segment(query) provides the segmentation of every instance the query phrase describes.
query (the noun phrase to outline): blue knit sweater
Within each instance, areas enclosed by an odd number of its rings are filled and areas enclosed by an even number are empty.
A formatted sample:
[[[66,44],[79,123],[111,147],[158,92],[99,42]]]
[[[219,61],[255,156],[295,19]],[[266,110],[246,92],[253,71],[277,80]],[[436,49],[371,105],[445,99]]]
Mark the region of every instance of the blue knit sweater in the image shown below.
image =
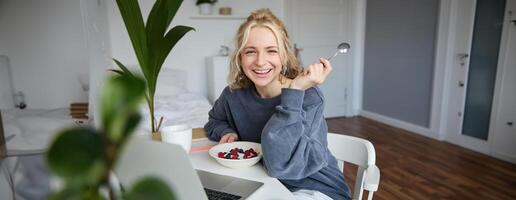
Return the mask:
[[[219,141],[224,134],[232,132],[237,133],[240,140],[262,143],[263,163],[269,175],[277,178],[291,191],[303,189],[317,190],[334,199],[350,199],[349,191],[341,171],[338,167],[336,159],[332,156],[327,147],[327,126],[323,116],[324,98],[319,88],[314,87],[305,91],[292,89],[282,89],[281,95],[268,99],[259,98],[254,87],[232,90],[226,87],[209,113],[209,121],[204,128],[209,139]]]

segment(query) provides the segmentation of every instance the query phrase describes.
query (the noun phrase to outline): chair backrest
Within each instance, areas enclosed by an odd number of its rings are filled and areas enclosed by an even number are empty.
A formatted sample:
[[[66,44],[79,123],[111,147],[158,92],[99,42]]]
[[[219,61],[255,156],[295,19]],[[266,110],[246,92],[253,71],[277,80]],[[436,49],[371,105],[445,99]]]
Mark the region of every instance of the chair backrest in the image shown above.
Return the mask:
[[[328,147],[330,151],[336,158],[339,162],[339,166],[343,169],[343,162],[347,162],[352,163],[358,166],[357,174],[355,184],[354,186],[353,199],[362,199],[363,191],[364,189],[369,191],[368,199],[372,199],[372,193],[377,190],[379,179],[379,171],[375,163],[376,158],[374,146],[367,140],[351,136],[332,133],[328,133]]]

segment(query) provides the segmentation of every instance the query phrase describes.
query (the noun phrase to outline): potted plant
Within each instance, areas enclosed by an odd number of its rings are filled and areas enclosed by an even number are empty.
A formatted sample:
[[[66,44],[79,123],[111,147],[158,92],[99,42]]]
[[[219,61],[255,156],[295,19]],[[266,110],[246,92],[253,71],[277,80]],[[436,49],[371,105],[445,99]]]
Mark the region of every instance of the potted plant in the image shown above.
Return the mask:
[[[211,15],[212,13],[212,6],[218,1],[216,0],[197,0],[196,3],[196,4],[199,8],[199,13],[202,15]]]
[[[78,126],[66,129],[60,132],[50,146],[47,156],[47,160],[50,171],[63,181],[62,188],[50,195],[49,199],[137,199],[143,196],[149,199],[175,199],[174,194],[166,183],[157,178],[151,177],[145,177],[137,181],[129,190],[121,191],[119,185],[113,185],[115,179],[112,172],[122,151],[123,147],[130,138],[140,119],[139,107],[145,95],[145,82],[141,77],[117,76],[107,80],[102,91],[100,108],[101,112],[101,129],[84,126]]]
[[[159,130],[162,118],[158,121],[154,114],[154,99],[158,77],[162,66],[169,53],[178,41],[189,31],[194,30],[192,27],[179,25],[174,27],[168,31],[167,30],[171,22],[183,0],[157,0],[151,10],[145,24],[137,0],[116,0],[117,4],[123,19],[139,64],[142,73],[146,83],[147,89],[145,97],[149,109],[153,139],[157,140],[161,140]],[[134,76],[125,65],[114,58],[115,63],[119,66],[120,70],[111,70],[123,76]]]

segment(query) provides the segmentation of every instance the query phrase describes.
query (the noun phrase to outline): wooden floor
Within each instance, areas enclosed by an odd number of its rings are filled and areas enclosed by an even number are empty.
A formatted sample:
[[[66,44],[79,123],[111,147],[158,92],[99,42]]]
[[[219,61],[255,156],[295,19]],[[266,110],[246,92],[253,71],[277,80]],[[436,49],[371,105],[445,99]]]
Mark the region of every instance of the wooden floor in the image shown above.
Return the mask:
[[[516,200],[516,165],[503,161],[445,142],[438,141],[361,117],[337,118],[327,120],[330,132],[355,136],[367,139],[374,144],[376,151],[376,162],[381,172],[381,176],[379,189],[374,195],[374,199],[379,200],[410,199],[448,199],[457,200],[480,199]],[[347,167],[345,171],[346,180],[352,188],[356,167]]]

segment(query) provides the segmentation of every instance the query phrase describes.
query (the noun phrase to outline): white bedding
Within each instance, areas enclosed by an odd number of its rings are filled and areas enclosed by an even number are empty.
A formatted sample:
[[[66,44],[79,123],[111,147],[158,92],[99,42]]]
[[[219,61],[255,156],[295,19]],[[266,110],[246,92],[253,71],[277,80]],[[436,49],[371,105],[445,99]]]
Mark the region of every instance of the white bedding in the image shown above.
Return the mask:
[[[208,122],[208,113],[211,108],[211,105],[207,99],[201,95],[185,91],[187,92],[179,93],[172,96],[160,97],[159,95],[155,100],[155,116],[158,120],[162,115],[164,119],[161,127],[169,126],[170,125],[187,124],[193,128],[201,128]],[[145,130],[149,130],[150,124],[149,110],[146,104],[141,108],[142,120],[139,126]]]
[[[10,154],[37,152],[45,150],[55,135],[60,129],[74,125],[76,123],[69,117],[69,108],[62,108],[51,110],[28,110],[10,109],[2,110],[2,118],[4,129],[4,137],[9,140],[6,142],[8,151]],[[181,124],[187,124],[193,128],[202,128],[208,120],[208,113],[211,108],[211,105],[206,98],[200,95],[189,92],[175,94],[174,96],[161,97],[155,98],[155,114],[156,118],[163,116],[163,120],[162,127]],[[150,118],[147,106],[144,103],[141,110],[142,119],[139,125],[140,129],[145,130],[150,130]]]
[[[60,129],[74,125],[76,123],[69,117],[69,108],[59,108],[61,109],[46,110],[40,109],[36,110],[32,109],[27,110],[11,109],[6,109],[2,110],[2,118],[4,130],[4,136],[8,141],[6,142],[8,151],[11,154],[35,152],[39,152],[45,150],[55,135]],[[162,97],[155,98],[155,118],[164,117],[162,127],[170,125],[187,124],[193,128],[200,128],[204,126],[208,120],[208,113],[211,108],[211,105],[206,98],[200,95],[189,92],[178,93],[172,96]],[[146,104],[142,104],[142,120],[139,125],[140,129],[145,130],[150,130],[150,118],[148,109]]]
[[[7,140],[6,144],[9,154],[28,153],[41,151],[45,150],[57,132],[62,128],[74,125],[75,123],[69,116],[69,108],[60,108],[51,110],[37,109],[20,110],[18,109],[6,109],[2,110],[2,120],[4,131],[4,136]]]
[[[17,152],[40,151],[45,150],[59,129],[76,124],[69,115],[69,108],[61,108],[52,110],[34,109],[21,110],[17,109],[3,109],[2,114],[4,130],[4,136],[8,141],[6,142],[9,153]],[[173,69],[163,69],[159,77],[155,99],[155,117],[159,120],[160,117],[165,117],[161,127],[172,125],[186,124],[194,128],[201,128],[208,122],[208,113],[211,108],[209,101],[202,95],[190,92],[185,87],[186,79],[186,75],[184,71]],[[150,132],[150,122],[149,111],[146,103],[142,103],[142,107],[141,111],[142,119],[139,125],[138,135],[145,135]]]

